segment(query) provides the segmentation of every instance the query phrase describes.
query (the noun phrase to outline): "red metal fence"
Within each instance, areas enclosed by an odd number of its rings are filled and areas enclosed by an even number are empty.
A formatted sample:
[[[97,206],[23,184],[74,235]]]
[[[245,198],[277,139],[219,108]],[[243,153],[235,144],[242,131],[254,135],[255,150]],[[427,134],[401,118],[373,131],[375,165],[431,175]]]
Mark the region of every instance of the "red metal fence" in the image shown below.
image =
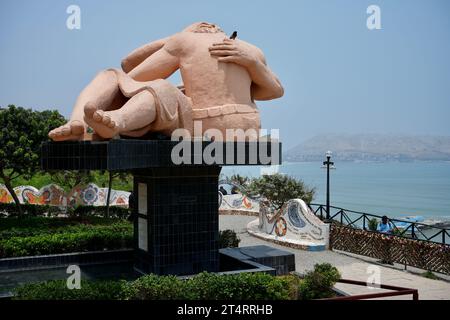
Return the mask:
[[[368,293],[364,294],[345,296],[341,296],[332,298],[322,299],[325,300],[361,300],[381,298],[408,295],[412,295],[412,300],[419,300],[419,295],[417,289],[413,289],[381,284],[377,288],[389,290],[393,290],[389,292]],[[362,286],[367,286],[369,285],[365,282],[345,279],[341,279],[337,282],[348,284]]]

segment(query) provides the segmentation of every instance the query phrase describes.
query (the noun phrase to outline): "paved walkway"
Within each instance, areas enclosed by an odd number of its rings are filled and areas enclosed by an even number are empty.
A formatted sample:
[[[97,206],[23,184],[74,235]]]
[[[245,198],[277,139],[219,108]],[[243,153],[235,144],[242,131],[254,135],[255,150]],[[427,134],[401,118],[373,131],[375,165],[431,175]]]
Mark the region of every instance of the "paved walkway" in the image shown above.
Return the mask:
[[[220,215],[219,225],[221,230],[231,229],[238,233],[239,238],[241,239],[240,246],[245,246],[265,244],[294,253],[296,262],[296,271],[301,273],[313,269],[315,263],[320,263],[327,262],[337,267],[341,273],[343,278],[367,282],[374,269],[380,271],[380,275],[381,283],[408,288],[414,288],[419,290],[419,299],[441,299],[450,300],[450,283],[442,280],[433,280],[408,272],[372,263],[366,259],[361,259],[345,254],[333,251],[312,252],[288,248],[270,243],[251,236],[246,231],[246,224],[257,217],[245,216]],[[343,284],[337,284],[337,288],[349,294],[357,294],[382,292],[385,290],[356,286],[351,286]],[[411,295],[394,297],[396,299],[412,299]]]

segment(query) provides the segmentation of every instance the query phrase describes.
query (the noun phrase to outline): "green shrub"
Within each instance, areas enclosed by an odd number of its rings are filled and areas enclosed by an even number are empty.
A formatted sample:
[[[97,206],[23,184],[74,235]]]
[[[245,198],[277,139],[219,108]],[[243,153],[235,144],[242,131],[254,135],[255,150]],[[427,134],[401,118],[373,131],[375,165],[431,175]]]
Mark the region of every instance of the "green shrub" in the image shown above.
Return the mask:
[[[127,286],[125,281],[98,281],[94,282],[81,280],[81,289],[68,289],[65,280],[54,280],[46,282],[33,284],[27,284],[17,288],[14,293],[13,299],[18,300],[116,300],[123,299],[125,291],[123,287]]]
[[[315,188],[310,188],[304,184],[304,182],[283,174],[275,174],[271,175],[264,175],[260,178],[256,178],[252,180],[248,187],[250,196],[254,196],[258,195],[262,196],[271,202],[271,203],[276,209],[280,209],[288,200],[299,198],[303,200],[307,203],[310,203],[314,197],[315,193]]]
[[[368,221],[368,229],[371,231],[377,231],[378,225],[378,220],[375,218],[373,218]]]
[[[181,299],[194,300],[266,300],[297,299],[298,278],[292,276],[276,277],[262,273],[246,273],[234,275],[222,275],[206,273],[202,273],[194,277],[185,280],[172,276],[166,276],[146,275],[132,282],[118,281],[105,281],[99,282],[81,281],[81,289],[68,290],[66,286],[66,282],[61,280],[25,285],[16,289],[14,299],[23,300],[37,299],[46,300],[95,300],[99,299],[106,300],[126,299],[133,300],[177,300]]]
[[[181,280],[175,276],[159,276],[151,274],[139,278],[128,285],[125,290],[125,298],[132,300],[170,300],[187,299],[192,293],[187,290],[186,281]]]
[[[319,299],[324,298],[331,297],[335,294],[332,289],[335,283],[339,280],[341,276],[339,272],[335,267],[328,263],[321,264],[316,264],[313,271],[308,272],[303,279],[300,284],[299,291],[299,298],[303,300]]]
[[[106,206],[77,206],[74,211],[73,214],[77,216],[105,216],[106,214]],[[130,213],[129,209],[127,208],[120,207],[116,206],[110,206],[109,211],[109,216],[112,217],[116,217],[121,219],[125,219],[129,217]]]
[[[121,221],[106,225],[93,225],[81,224],[62,227],[52,230],[38,230],[37,235],[33,229],[19,229],[10,231],[9,238],[0,238],[0,258],[9,257],[63,253],[97,250],[128,248],[132,247],[133,233],[133,225],[126,221]],[[8,231],[2,231],[0,235],[7,235]]]
[[[61,208],[57,206],[42,205],[32,204],[20,204],[25,216],[43,216],[47,213],[50,217],[64,212]],[[106,206],[77,206],[75,209],[71,208],[67,208],[72,215],[83,216],[104,216],[106,213]],[[110,206],[110,217],[124,218],[128,218],[130,214],[129,209],[127,208],[116,206]],[[13,203],[0,203],[0,213],[2,212],[6,213],[10,216],[18,216],[19,214],[18,207]]]
[[[250,178],[246,176],[242,176],[238,174],[234,174],[230,177],[227,177],[226,180],[230,181],[240,186],[245,186],[250,182]]]
[[[190,280],[191,291],[197,294],[196,299],[205,300],[280,300],[295,299],[292,288],[289,283],[292,278],[284,277],[276,277],[263,273],[242,273],[235,275],[221,275],[205,273],[198,275]]]
[[[224,230],[219,232],[219,247],[222,248],[234,247],[238,247],[241,240],[238,237],[235,231],[231,230]]]
[[[28,235],[44,233],[56,233],[60,228],[63,233],[67,231],[67,227],[79,225],[90,225],[94,226],[101,225],[109,225],[122,222],[123,223],[130,224],[124,220],[113,218],[106,218],[94,216],[90,216],[82,218],[76,217],[37,217],[28,216],[24,217],[9,217],[0,219],[0,235],[3,232],[14,234],[16,232],[20,235],[28,232]],[[5,237],[1,235],[0,239]]]
[[[35,230],[60,227],[71,224],[73,220],[66,218],[53,218],[41,217],[27,216],[22,218],[14,217],[0,218],[0,232],[6,231],[10,231],[12,229],[20,230],[23,229],[31,229]]]
[[[221,275],[205,272],[191,278],[184,280],[171,276],[158,276],[152,275],[144,276],[130,283],[126,290],[126,298],[132,300],[143,300],[150,299],[154,300],[163,299],[214,300],[266,300],[295,299],[297,293],[296,289],[298,285],[291,285],[296,277],[276,277],[263,273],[244,273],[233,275]]]
[[[39,299],[44,300],[115,300],[119,299],[136,300],[177,300],[181,299],[192,300],[289,300],[298,298],[299,278],[294,276],[285,276],[277,277],[262,273],[244,273],[232,275],[225,275],[213,274],[205,272],[188,279],[181,279],[174,276],[168,276],[146,275],[132,282],[120,281],[99,281],[93,282],[85,280],[81,282],[81,289],[68,290],[65,281],[59,280],[24,285],[16,289],[14,299],[21,300]]]
[[[25,216],[43,216],[45,213],[49,213],[51,215],[55,214],[61,211],[59,207],[46,205],[24,204],[21,204],[21,207]],[[14,203],[0,203],[0,212],[8,213],[9,216],[19,216],[19,211],[17,205]]]
[[[412,238],[412,235],[406,232],[405,231],[405,230],[395,227],[393,229],[392,227],[391,233],[392,235],[405,237],[406,238]]]
[[[435,280],[439,280],[440,278],[437,276],[431,271],[427,271],[423,273],[422,272],[422,276],[429,279]]]

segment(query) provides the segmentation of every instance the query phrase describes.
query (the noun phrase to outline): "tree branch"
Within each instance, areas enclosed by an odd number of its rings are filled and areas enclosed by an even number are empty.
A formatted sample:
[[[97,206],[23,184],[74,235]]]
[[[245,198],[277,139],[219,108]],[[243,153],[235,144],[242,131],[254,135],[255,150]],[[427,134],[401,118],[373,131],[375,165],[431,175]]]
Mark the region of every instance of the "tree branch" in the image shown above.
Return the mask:
[[[13,175],[13,174],[10,175],[9,180],[11,181],[19,177],[20,177],[21,174],[17,173],[16,174],[18,175],[14,176]]]

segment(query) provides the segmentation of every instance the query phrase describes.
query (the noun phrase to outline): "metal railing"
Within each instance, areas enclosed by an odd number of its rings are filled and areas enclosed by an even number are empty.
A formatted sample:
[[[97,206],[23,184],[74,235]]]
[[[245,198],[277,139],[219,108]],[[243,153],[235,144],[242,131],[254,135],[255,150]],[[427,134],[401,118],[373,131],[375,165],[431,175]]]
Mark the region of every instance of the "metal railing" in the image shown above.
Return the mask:
[[[394,230],[390,234],[394,236],[423,241],[445,244],[449,244],[450,233],[450,229],[442,227],[430,225],[418,222],[393,218],[389,218],[389,224],[390,222]],[[375,230],[368,230],[369,225],[369,221],[375,218],[381,220],[383,216],[368,213],[350,210],[332,206],[330,206],[330,212],[329,214],[330,220],[336,221],[345,226],[376,232]],[[310,204],[310,207],[314,214],[322,220],[326,217],[327,211],[326,206],[321,204]],[[436,232],[432,231],[430,235],[423,232],[426,230],[433,230],[433,229],[437,230]]]
[[[336,297],[324,299],[321,300],[361,300],[383,298],[397,296],[408,295],[412,295],[412,300],[419,300],[419,295],[417,289],[413,289],[394,286],[381,284],[376,287],[376,288],[388,290],[393,290],[389,292],[384,292],[370,293],[354,295]],[[368,287],[368,284],[366,282],[353,280],[344,279],[340,279],[337,283],[341,283]]]

